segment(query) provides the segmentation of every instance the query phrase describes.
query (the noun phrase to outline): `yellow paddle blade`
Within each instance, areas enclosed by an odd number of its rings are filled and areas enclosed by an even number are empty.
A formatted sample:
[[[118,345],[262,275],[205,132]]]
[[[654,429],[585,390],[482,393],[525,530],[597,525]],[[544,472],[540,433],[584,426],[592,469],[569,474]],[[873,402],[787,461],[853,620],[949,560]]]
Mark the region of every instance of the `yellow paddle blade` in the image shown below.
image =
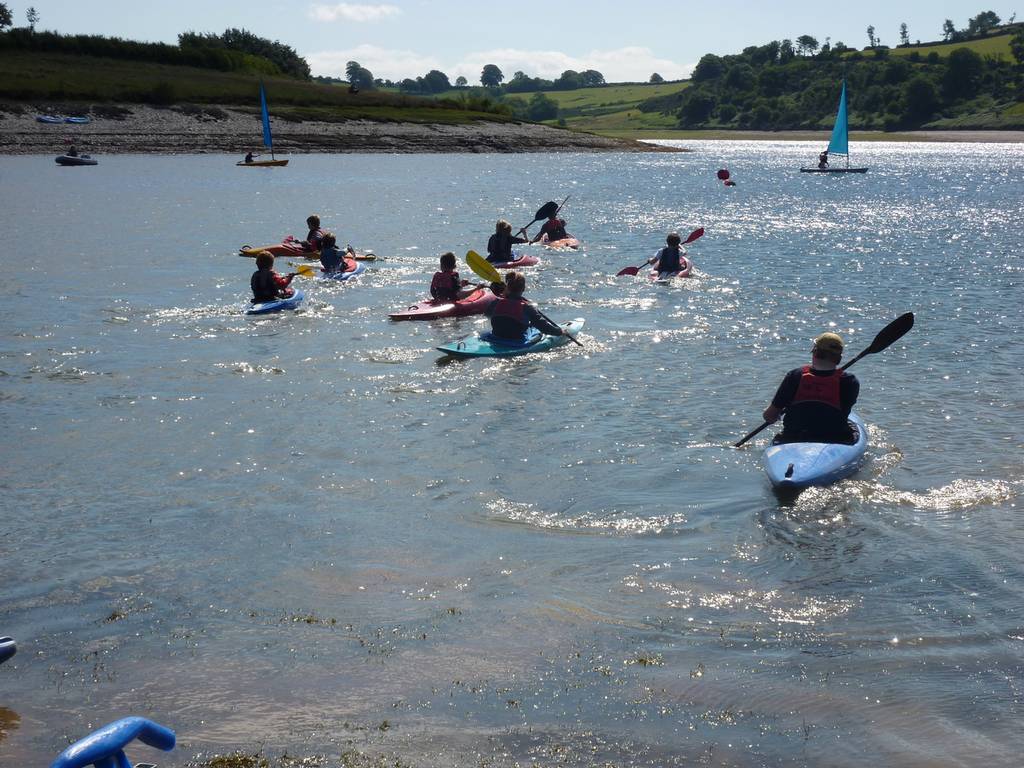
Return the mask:
[[[296,271],[298,275],[306,277],[313,277],[317,274],[312,267],[306,264],[296,265]]]
[[[477,252],[471,250],[466,253],[466,260],[468,265],[475,274],[489,282],[504,283],[503,279],[495,267]]]

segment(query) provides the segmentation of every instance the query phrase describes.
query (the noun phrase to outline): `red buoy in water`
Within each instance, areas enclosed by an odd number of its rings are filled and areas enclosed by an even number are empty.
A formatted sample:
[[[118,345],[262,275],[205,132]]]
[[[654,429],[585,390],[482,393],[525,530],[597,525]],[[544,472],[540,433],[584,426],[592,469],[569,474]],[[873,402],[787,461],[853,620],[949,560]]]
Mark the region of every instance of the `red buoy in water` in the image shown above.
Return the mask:
[[[717,171],[717,178],[724,181],[730,178],[730,172],[726,169],[721,169]]]

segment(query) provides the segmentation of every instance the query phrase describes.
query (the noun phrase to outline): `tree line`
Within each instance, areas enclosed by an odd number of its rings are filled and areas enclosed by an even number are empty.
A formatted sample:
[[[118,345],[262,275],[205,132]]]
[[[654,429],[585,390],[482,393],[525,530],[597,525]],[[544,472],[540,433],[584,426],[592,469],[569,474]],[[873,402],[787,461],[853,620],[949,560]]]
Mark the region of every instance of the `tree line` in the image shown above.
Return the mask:
[[[820,46],[809,36],[745,48],[740,54],[724,56],[704,55],[694,70],[691,88],[669,96],[650,99],[638,105],[639,111],[675,115],[681,128],[732,128],[761,130],[814,129],[830,126],[836,110],[840,80],[848,80],[849,121],[852,128],[893,130],[917,128],[937,118],[999,110],[1001,106],[1024,100],[1024,26],[1018,30],[1011,47],[1017,65],[1000,56],[982,55],[967,47],[955,48],[945,59],[933,51],[925,57],[915,51],[899,56],[890,56],[888,48],[880,45],[869,27],[869,37],[875,48],[864,53],[840,44]],[[977,29],[993,31],[987,11]]]
[[[0,1],[0,50],[24,50],[104,57],[125,60],[270,75],[284,75],[303,80],[310,80],[309,64],[289,46],[263,38],[242,29],[228,29],[222,34],[184,32],[178,36],[178,45],[142,42],[98,35],[68,35],[55,32],[40,32],[34,28],[40,17],[35,8],[29,8],[25,15],[29,23],[27,27],[12,27],[13,17],[7,5]]]

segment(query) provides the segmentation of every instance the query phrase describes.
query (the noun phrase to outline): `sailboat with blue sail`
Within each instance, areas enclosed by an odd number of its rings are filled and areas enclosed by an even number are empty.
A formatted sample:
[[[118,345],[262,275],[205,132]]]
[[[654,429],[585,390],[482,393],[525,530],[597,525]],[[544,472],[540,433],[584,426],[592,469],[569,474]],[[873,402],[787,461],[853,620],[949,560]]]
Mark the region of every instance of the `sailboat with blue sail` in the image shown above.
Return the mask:
[[[273,150],[273,143],[266,97],[264,86],[261,81],[260,86],[261,121],[262,123],[263,143],[271,152],[271,160],[254,160],[251,152],[247,154],[246,159],[235,164],[239,166],[254,167],[279,167],[288,165],[288,159],[280,160],[275,158]]]
[[[849,163],[849,148],[846,82],[844,78],[837,114],[828,149],[819,156],[819,166],[812,168],[800,168],[800,172],[811,173],[866,173],[867,167],[851,167]],[[845,155],[846,163],[845,167],[831,167],[828,162],[829,155]]]

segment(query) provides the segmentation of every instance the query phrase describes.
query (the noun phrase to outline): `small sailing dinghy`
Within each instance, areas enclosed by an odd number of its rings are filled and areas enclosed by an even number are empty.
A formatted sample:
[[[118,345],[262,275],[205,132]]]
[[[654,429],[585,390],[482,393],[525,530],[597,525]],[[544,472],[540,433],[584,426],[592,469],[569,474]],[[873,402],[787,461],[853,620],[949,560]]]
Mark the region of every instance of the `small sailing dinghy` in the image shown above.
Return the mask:
[[[272,137],[265,91],[262,81],[260,84],[260,97],[263,143],[270,151],[272,160],[260,160],[240,161],[235,165],[246,167],[282,167],[288,164],[288,159],[278,160],[274,157]]]
[[[827,151],[827,155],[843,155],[846,159],[846,167],[830,167],[826,160],[817,167],[801,167],[799,172],[806,173],[866,173],[867,167],[850,167],[849,163],[848,128],[846,82],[844,78],[836,119]]]

